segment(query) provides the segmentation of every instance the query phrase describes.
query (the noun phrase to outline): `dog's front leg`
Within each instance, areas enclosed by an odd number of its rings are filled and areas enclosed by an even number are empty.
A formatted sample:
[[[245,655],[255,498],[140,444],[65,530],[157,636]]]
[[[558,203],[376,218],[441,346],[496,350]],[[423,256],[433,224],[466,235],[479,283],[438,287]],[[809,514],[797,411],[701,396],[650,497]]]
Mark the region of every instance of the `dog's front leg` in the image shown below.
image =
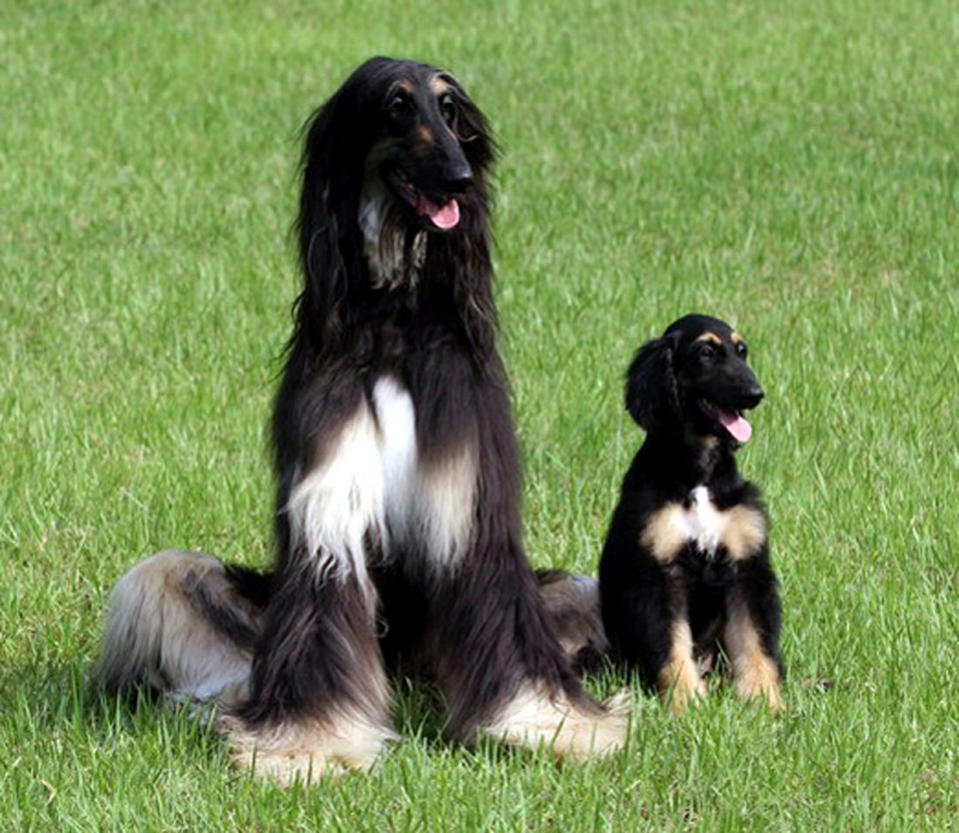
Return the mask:
[[[438,680],[447,699],[452,733],[467,741],[479,733],[509,744],[533,748],[545,746],[558,756],[579,759],[604,756],[624,746],[627,726],[625,702],[598,704],[586,695],[564,656],[540,596],[534,575],[518,546],[507,543],[500,548],[477,548],[439,579],[431,611],[431,629]]]
[[[693,640],[687,611],[685,590],[681,577],[674,574],[675,565],[657,563],[648,550],[623,548],[613,551],[614,541],[607,544],[602,581],[604,623],[619,655],[627,664],[640,668],[644,684],[657,690],[662,700],[676,713],[683,712],[692,699],[706,692],[693,657]]]
[[[351,769],[371,768],[386,741],[394,737],[388,719],[388,689],[374,628],[375,592],[371,584],[363,585],[355,575],[322,579],[306,571],[288,568],[270,604],[253,665],[252,692],[248,701],[220,721],[230,740],[234,763],[289,785],[298,779],[304,783]]]
[[[674,714],[682,714],[691,702],[705,695],[706,689],[693,655],[693,639],[687,606],[686,591],[681,581],[672,576],[667,576],[664,585],[664,622],[666,626],[662,634],[664,645],[660,653],[665,655],[663,663],[654,673],[655,684],[662,700],[668,705]]]
[[[776,580],[768,561],[758,558],[740,566],[740,578],[728,594],[727,617],[722,639],[724,648],[731,663],[736,692],[745,699],[765,699],[772,710],[777,712],[782,706],[780,685],[783,674],[778,649],[781,609]]]

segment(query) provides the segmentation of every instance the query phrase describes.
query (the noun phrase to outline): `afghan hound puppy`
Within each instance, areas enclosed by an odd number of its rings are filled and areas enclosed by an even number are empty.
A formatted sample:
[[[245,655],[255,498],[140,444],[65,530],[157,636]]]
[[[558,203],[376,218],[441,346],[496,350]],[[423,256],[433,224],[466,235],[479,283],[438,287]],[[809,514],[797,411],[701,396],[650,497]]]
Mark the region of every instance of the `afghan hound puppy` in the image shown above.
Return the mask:
[[[702,677],[721,651],[730,664],[737,692],[745,698],[764,698],[774,711],[781,706],[779,686],[784,672],[778,650],[781,610],[777,581],[770,562],[766,514],[758,489],[739,475],[733,452],[751,437],[752,429],[742,412],[759,404],[764,392],[746,362],[747,348],[742,336],[721,320],[702,315],[686,315],[640,349],[627,373],[626,407],[647,434],[626,475],[601,558],[600,581],[603,622],[614,651],[625,663],[638,669],[646,686],[655,687],[677,713],[706,690]]]
[[[276,479],[276,565],[261,626],[252,635],[252,668],[247,691],[222,720],[236,763],[285,782],[371,766],[393,734],[385,660],[408,651],[425,651],[445,698],[452,735],[468,741],[480,732],[514,745],[550,746],[557,755],[578,758],[609,753],[624,744],[627,723],[620,706],[600,705],[588,697],[564,655],[522,548],[520,514],[520,465],[506,374],[497,350],[490,250],[490,167],[495,153],[485,119],[453,76],[431,65],[379,57],[362,64],[312,117],[306,134],[298,228],[304,287],[295,304],[295,322],[273,411],[272,432]],[[109,627],[132,638],[110,656],[125,656],[136,628],[121,614]]]

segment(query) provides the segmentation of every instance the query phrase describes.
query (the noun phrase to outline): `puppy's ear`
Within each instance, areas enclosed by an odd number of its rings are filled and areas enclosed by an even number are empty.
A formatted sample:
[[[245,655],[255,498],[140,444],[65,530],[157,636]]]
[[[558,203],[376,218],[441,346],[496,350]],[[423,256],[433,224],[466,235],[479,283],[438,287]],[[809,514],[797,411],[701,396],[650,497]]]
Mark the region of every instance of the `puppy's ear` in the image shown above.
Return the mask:
[[[649,341],[640,348],[626,374],[626,408],[636,422],[649,433],[657,427],[666,428],[671,425],[678,425],[679,409],[678,395],[673,363],[673,357],[676,344],[674,337],[670,335]]]

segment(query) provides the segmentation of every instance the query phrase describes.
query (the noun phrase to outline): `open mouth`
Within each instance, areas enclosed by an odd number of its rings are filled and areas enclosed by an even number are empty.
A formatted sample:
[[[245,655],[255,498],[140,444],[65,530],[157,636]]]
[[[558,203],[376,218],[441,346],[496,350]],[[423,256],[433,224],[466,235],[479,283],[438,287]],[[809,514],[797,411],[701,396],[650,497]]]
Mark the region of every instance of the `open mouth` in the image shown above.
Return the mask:
[[[432,199],[415,187],[404,173],[397,168],[390,168],[384,172],[383,177],[395,195],[410,206],[420,216],[428,219],[433,226],[442,230],[448,230],[454,228],[460,222],[460,210],[458,202],[454,197],[444,201],[442,198]]]
[[[704,413],[721,425],[724,430],[737,442],[744,443],[752,437],[752,427],[739,410],[726,410],[714,403],[706,400],[700,400],[700,405]]]

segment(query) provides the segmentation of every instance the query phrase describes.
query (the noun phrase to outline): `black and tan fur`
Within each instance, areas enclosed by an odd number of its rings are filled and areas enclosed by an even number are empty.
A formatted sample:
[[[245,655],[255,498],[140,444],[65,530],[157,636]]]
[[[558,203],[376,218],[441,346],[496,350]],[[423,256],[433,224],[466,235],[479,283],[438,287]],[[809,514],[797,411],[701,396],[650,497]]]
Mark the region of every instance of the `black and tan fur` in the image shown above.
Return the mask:
[[[689,315],[672,324],[662,336],[641,347],[627,373],[626,404],[631,415],[648,434],[626,475],[601,558],[600,577],[603,623],[616,656],[637,671],[677,712],[706,691],[703,675],[721,655],[728,661],[737,692],[745,698],[764,698],[774,710],[781,706],[780,685],[783,673],[778,647],[781,614],[777,580],[770,563],[767,516],[758,489],[739,475],[733,453],[751,431],[741,412],[757,405],[764,393],[746,362],[746,346],[741,336],[720,320],[702,315]]]
[[[626,718],[589,698],[563,653],[523,549],[520,518],[520,465],[506,374],[497,349],[490,252],[489,172],[494,150],[484,117],[453,77],[433,65],[376,57],[360,66],[313,116],[307,130],[298,229],[303,282],[273,413],[272,432],[276,478],[276,567],[262,621],[254,639],[249,686],[222,721],[237,763],[286,782],[372,765],[393,734],[386,667],[392,656],[429,649],[429,663],[445,696],[451,733],[466,741],[480,733],[525,746],[549,745],[558,754],[577,758],[608,753],[624,743]],[[111,619],[104,675],[113,680],[135,652],[126,636],[141,626],[123,601]]]
[[[121,577],[111,592],[106,638],[101,650],[99,678],[111,691],[149,692],[171,703],[230,709],[248,696],[253,655],[273,590],[273,574],[227,563],[203,552],[176,549],[163,551],[142,560]],[[535,572],[543,603],[566,658],[577,672],[596,669],[609,648],[600,619],[599,588],[595,579],[555,569],[543,569]],[[379,636],[390,671],[429,679],[432,675],[427,656],[416,653],[403,655],[388,648],[396,639],[385,627]]]

